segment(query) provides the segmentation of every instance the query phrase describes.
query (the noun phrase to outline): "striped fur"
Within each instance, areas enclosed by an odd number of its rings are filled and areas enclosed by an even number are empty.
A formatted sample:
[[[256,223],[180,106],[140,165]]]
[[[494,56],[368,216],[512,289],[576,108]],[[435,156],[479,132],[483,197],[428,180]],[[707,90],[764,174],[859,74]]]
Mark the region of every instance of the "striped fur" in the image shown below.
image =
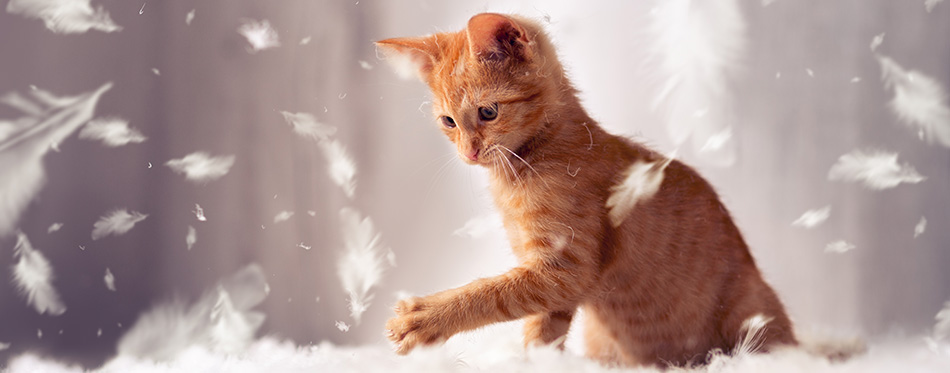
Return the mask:
[[[615,228],[610,221],[606,204],[614,186],[623,181],[626,169],[636,162],[663,162],[666,157],[631,140],[606,133],[585,113],[544,32],[535,22],[517,17],[487,13],[474,16],[463,31],[421,37],[389,39],[377,43],[385,52],[410,58],[435,96],[434,110],[443,131],[458,148],[460,158],[467,163],[486,167],[491,176],[491,191],[520,264],[503,275],[477,280],[467,285],[424,297],[401,300],[395,307],[396,316],[387,322],[388,335],[402,355],[418,346],[439,343],[457,333],[492,323],[525,318],[525,345],[562,343],[577,307],[585,308],[587,354],[606,363],[625,365],[702,363],[713,348],[729,351],[740,341],[743,321],[758,314],[771,319],[761,336],[763,349],[796,343],[790,322],[778,297],[762,278],[741,235],[713,188],[691,168],[675,160],[667,165],[658,191],[633,209]],[[478,108],[497,106],[497,118],[485,120]],[[455,126],[446,126],[443,117],[450,117]]]

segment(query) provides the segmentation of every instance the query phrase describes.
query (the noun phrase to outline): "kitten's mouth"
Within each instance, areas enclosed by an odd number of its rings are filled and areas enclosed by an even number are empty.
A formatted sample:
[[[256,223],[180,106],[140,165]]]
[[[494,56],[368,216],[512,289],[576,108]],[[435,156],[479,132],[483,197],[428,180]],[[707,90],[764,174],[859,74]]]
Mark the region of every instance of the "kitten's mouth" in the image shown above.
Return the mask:
[[[484,160],[484,153],[480,149],[477,149],[470,151],[466,154],[460,153],[460,158],[466,163],[471,165],[482,164]]]

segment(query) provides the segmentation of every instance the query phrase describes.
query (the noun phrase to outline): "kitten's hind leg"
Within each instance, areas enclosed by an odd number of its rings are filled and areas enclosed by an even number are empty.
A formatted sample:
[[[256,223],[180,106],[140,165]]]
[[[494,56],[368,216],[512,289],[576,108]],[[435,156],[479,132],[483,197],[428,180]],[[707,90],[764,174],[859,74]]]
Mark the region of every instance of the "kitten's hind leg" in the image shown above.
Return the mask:
[[[537,314],[525,317],[524,332],[524,342],[526,347],[533,346],[554,344],[560,349],[564,349],[564,341],[574,315],[576,310],[571,308],[570,310],[549,312]]]

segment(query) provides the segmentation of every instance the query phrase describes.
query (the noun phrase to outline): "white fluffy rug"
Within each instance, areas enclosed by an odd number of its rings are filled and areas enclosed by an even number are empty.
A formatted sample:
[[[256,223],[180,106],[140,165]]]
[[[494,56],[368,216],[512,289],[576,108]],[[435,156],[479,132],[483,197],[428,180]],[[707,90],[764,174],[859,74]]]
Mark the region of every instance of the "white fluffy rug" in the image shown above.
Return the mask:
[[[415,351],[408,356],[395,356],[384,343],[348,348],[327,343],[311,346],[303,346],[269,337],[256,340],[238,354],[221,354],[199,346],[185,349],[169,361],[145,361],[121,356],[114,358],[95,371],[105,372],[474,372],[659,372],[664,370],[654,368],[626,369],[605,367],[581,357],[570,348],[564,353],[548,347],[524,351],[517,333],[520,329],[508,324],[501,328],[490,328],[485,331],[456,336],[443,346]],[[950,345],[929,343],[922,338],[895,338],[886,341],[870,343],[867,352],[842,362],[833,362],[796,350],[740,357],[716,356],[708,366],[667,370],[687,372],[860,372],[950,372]],[[82,368],[57,362],[55,358],[25,354],[12,359],[8,367],[10,372],[79,372]]]

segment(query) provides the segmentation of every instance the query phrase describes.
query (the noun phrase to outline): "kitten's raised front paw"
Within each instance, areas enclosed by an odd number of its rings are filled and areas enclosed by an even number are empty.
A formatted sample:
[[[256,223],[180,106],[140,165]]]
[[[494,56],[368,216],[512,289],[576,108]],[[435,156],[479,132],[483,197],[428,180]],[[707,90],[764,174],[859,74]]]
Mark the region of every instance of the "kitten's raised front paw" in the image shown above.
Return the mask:
[[[448,337],[441,326],[446,321],[436,314],[437,310],[433,303],[421,298],[414,297],[399,301],[394,308],[396,316],[386,323],[387,337],[395,343],[394,350],[401,355],[405,355],[418,345],[430,345],[443,342]]]

